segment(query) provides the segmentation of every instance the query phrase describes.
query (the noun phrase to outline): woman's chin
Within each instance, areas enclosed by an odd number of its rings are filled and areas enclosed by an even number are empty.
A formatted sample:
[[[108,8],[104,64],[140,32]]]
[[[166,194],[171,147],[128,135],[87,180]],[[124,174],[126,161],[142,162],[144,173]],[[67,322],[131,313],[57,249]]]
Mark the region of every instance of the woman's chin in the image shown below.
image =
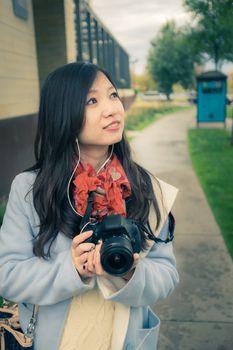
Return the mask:
[[[109,144],[115,144],[121,141],[122,139],[122,133],[120,136],[113,138],[111,143]]]

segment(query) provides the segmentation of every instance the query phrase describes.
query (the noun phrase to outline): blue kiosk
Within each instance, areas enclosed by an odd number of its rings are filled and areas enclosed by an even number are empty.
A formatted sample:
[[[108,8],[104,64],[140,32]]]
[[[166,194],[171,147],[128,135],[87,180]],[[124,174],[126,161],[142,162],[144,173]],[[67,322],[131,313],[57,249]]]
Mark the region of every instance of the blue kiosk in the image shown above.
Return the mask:
[[[213,122],[222,122],[225,126],[226,110],[226,106],[227,100],[226,96],[227,92],[227,76],[221,72],[217,71],[209,71],[203,73],[197,77],[197,126],[202,122],[206,123]]]

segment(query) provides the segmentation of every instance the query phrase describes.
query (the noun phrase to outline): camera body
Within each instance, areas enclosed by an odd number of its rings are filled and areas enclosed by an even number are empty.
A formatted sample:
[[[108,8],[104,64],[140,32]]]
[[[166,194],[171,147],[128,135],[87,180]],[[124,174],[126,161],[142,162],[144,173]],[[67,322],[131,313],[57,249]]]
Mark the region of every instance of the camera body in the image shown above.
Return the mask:
[[[103,241],[100,254],[101,256],[101,263],[105,271],[110,274],[116,276],[124,276],[131,268],[134,261],[133,254],[141,252],[141,235],[138,227],[132,220],[125,218],[120,215],[110,215],[105,217],[101,222],[93,223],[89,223],[85,227],[85,231],[89,230],[93,230],[93,235],[84,242],[97,244],[99,240]]]

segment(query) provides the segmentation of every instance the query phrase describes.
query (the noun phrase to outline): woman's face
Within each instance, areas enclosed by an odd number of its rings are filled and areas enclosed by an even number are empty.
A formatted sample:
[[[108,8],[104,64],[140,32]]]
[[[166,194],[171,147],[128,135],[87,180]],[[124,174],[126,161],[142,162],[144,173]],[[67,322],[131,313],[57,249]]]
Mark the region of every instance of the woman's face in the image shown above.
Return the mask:
[[[84,125],[78,137],[80,145],[83,147],[88,146],[106,146],[117,143],[121,140],[124,126],[124,109],[115,89],[107,78],[102,72],[98,72],[95,80],[89,91],[86,101],[84,120]]]

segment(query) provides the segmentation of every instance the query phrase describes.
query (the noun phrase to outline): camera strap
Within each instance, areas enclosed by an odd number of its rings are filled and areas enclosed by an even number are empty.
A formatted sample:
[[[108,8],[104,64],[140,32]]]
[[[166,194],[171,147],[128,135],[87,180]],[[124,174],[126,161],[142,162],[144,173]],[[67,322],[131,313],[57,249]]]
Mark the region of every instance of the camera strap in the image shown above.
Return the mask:
[[[140,229],[147,234],[148,238],[148,239],[152,240],[157,243],[167,243],[173,240],[174,237],[175,221],[174,217],[171,212],[168,215],[168,227],[169,225],[168,235],[167,239],[163,240],[153,235],[150,231],[142,222],[138,221],[134,221],[132,220],[138,227]]]
[[[81,221],[80,226],[81,228],[85,226],[89,221],[90,223],[91,210],[92,212],[92,206],[94,198],[94,192],[90,192],[88,198],[87,203],[87,207],[84,215]]]
[[[168,217],[168,237],[164,240],[157,237],[153,235],[151,231],[140,221],[131,219],[127,219],[129,220],[133,223],[137,225],[137,227],[147,234],[148,239],[152,240],[157,243],[167,243],[173,240],[174,237],[175,221],[174,217],[171,212],[169,212]],[[90,219],[94,197],[94,192],[90,192],[88,198],[87,203],[87,207],[84,215],[81,221],[80,228],[83,228],[86,224],[90,222]]]

